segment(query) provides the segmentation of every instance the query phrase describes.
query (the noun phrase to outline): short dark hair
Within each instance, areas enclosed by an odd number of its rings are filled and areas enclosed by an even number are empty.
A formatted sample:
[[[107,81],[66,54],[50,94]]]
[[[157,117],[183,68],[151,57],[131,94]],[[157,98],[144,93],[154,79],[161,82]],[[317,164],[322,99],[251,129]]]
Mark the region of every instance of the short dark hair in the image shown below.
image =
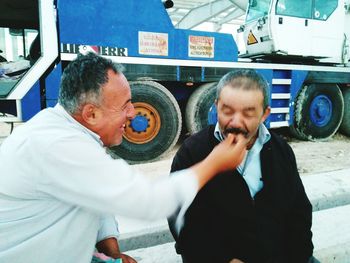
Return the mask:
[[[217,89],[216,98],[219,99],[220,94],[224,86],[229,86],[233,88],[240,88],[246,90],[260,90],[263,95],[263,109],[265,110],[269,105],[269,86],[268,82],[264,79],[262,75],[258,73],[254,70],[248,69],[241,70],[236,70],[229,72],[222,77],[217,85]]]
[[[59,102],[68,113],[73,114],[79,111],[81,105],[89,102],[97,105],[101,105],[101,87],[108,82],[108,70],[112,70],[116,73],[122,73],[123,69],[121,65],[91,52],[85,55],[79,54],[77,58],[69,63],[65,69],[62,76],[59,94]]]

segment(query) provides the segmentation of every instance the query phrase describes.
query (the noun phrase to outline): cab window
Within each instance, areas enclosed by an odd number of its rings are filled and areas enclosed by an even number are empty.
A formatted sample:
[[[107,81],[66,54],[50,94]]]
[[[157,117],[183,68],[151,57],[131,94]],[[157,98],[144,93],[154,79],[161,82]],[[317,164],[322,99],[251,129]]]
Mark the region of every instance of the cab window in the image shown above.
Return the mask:
[[[312,16],[312,1],[308,0],[279,0],[278,2],[277,0],[276,10],[276,14],[278,15],[291,16],[303,18],[311,18]]]
[[[39,23],[38,2],[37,0],[20,1],[4,0],[2,2],[0,16],[0,98],[6,97],[25,74],[38,59],[40,56],[41,47],[40,46]]]
[[[321,20],[327,20],[328,18],[334,11],[337,7],[338,3],[338,0],[326,0],[328,1],[320,0],[315,0],[315,3],[313,15],[314,19]]]
[[[270,0],[250,0],[247,14],[246,19],[247,22],[254,20],[255,20],[268,14],[270,4]]]

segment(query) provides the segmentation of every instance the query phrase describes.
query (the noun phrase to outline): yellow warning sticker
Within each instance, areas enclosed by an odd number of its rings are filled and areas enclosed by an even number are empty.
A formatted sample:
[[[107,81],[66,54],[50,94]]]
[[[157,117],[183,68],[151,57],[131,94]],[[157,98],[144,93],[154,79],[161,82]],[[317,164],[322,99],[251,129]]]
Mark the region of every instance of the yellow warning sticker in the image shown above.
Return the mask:
[[[250,45],[258,43],[257,39],[256,38],[252,32],[251,30],[248,35],[247,42],[248,45]]]

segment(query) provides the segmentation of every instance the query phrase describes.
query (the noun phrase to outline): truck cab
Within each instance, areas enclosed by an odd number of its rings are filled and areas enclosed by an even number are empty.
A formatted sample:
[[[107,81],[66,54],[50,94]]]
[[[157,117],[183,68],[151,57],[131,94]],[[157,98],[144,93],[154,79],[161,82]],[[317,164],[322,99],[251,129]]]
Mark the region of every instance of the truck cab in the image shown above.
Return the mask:
[[[327,63],[346,64],[349,60],[350,51],[349,47],[350,30],[346,23],[349,23],[349,3],[339,0],[318,1],[308,0],[250,0],[247,10],[245,24],[241,28],[244,32],[244,38],[246,41],[246,47],[247,53],[242,56],[257,59],[262,58],[276,61],[280,60],[285,61],[306,61],[316,63]]]

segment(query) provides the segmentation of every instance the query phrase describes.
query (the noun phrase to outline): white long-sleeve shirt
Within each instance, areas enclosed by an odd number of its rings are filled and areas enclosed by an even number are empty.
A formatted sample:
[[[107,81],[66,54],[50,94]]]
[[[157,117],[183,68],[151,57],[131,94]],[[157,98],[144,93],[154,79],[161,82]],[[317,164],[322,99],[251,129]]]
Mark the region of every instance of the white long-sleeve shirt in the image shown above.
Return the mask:
[[[192,201],[198,188],[198,183],[194,176],[189,176],[190,171],[182,171],[180,175],[153,182],[132,170],[125,161],[113,159],[107,154],[98,135],[87,129],[72,118],[60,105],[43,110],[29,121],[16,129],[0,146],[0,262],[25,262],[46,263],[77,262],[90,263],[96,241],[106,236],[115,235],[117,231],[114,221],[107,219],[116,214],[147,219],[162,218],[172,214],[180,205],[184,211]]]

